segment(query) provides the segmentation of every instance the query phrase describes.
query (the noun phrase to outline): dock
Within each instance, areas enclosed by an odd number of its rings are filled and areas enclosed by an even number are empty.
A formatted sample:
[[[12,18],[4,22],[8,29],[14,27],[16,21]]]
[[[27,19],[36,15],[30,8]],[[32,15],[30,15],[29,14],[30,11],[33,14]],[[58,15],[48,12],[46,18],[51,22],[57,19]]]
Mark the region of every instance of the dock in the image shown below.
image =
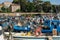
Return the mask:
[[[60,36],[20,36],[20,33],[16,33],[12,32],[12,35],[14,39],[15,40],[19,39],[18,40],[30,39],[36,39],[34,40],[39,39],[46,39],[53,40],[53,39],[57,40],[58,39],[59,40],[60,38]],[[9,32],[3,32],[7,35],[9,35]]]

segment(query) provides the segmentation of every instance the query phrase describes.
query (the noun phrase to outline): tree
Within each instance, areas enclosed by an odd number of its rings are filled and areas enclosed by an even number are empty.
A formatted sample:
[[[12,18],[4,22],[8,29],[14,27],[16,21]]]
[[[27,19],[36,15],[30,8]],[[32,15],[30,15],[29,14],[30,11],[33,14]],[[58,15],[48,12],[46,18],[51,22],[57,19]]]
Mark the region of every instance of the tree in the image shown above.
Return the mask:
[[[27,12],[34,12],[35,10],[34,3],[28,2],[28,5],[27,3],[26,8]]]
[[[27,5],[27,0],[14,0],[13,3],[19,4],[21,8],[21,11],[25,11],[26,3]]]
[[[20,0],[13,0],[13,3],[17,3],[18,5],[19,1]]]
[[[42,11],[42,7],[43,1],[40,0],[35,2],[34,3],[36,10],[34,11],[38,12],[41,12]]]
[[[30,2],[29,0],[14,0],[13,2],[19,4],[21,8],[21,10],[20,11],[22,11],[22,12],[42,12],[43,11],[43,12],[46,12],[46,13],[51,12],[51,8],[52,8],[52,10],[57,11],[54,9],[55,7],[52,7],[51,3],[49,1],[44,2],[44,1],[41,1],[40,0],[35,2]],[[19,11],[19,10],[18,10]]]
[[[21,11],[25,12],[26,10],[27,0],[20,0]]]
[[[20,12],[20,9],[17,9],[16,12]]]
[[[47,2],[44,2],[43,5],[43,11],[47,13],[48,12],[50,12],[51,8],[51,4],[48,0]]]
[[[42,5],[40,4],[41,5],[36,5],[36,12],[41,12],[42,10]]]
[[[55,5],[52,5],[53,14],[54,13],[56,13],[56,10]]]
[[[5,8],[3,7],[1,8],[2,12],[11,12],[9,8]]]

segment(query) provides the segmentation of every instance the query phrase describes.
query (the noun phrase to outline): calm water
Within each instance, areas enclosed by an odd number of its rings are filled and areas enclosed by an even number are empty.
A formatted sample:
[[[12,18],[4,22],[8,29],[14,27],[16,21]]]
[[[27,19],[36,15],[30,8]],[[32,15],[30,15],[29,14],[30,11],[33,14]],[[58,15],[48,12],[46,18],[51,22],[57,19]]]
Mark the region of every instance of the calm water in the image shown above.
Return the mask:
[[[14,40],[49,40],[47,39],[27,39],[29,38],[25,39],[27,38],[23,39],[19,38],[14,38]],[[54,38],[52,39],[54,40],[60,40],[60,37],[56,37]]]
[[[16,38],[13,40],[48,40],[46,39],[24,39]]]

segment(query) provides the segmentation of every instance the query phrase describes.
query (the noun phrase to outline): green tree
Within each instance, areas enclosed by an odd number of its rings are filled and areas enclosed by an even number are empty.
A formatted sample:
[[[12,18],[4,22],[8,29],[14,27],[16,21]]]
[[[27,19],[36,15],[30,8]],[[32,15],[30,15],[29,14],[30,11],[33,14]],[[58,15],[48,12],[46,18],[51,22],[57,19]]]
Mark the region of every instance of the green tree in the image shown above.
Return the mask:
[[[28,2],[28,5],[27,3],[26,8],[27,12],[34,12],[35,10],[34,3]]]
[[[50,12],[51,10],[51,4],[48,0],[47,2],[44,2],[43,5],[43,11],[46,12]]]
[[[2,12],[11,12],[9,8],[5,8],[3,7],[1,8]]]
[[[13,0],[13,3],[17,3],[18,5],[19,1],[20,0]]]
[[[17,9],[16,12],[20,12],[20,9]]]
[[[42,7],[43,1],[39,0],[40,1],[34,2],[34,3],[36,10],[35,11],[37,12],[41,12],[42,11]]]
[[[26,3],[27,5],[27,0],[14,0],[13,3],[19,4],[21,8],[21,11],[25,11]]]

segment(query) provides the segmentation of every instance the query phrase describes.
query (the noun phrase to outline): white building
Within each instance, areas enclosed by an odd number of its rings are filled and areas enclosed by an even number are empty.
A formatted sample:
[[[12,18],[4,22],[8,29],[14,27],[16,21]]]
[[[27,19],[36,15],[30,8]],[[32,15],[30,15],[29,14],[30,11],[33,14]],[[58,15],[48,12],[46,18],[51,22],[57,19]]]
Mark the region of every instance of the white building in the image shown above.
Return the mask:
[[[4,2],[3,4],[5,8],[9,8],[12,3],[13,2],[6,2],[8,1]]]
[[[16,10],[20,9],[20,5],[16,4],[13,4],[10,6],[11,12],[16,12]]]

